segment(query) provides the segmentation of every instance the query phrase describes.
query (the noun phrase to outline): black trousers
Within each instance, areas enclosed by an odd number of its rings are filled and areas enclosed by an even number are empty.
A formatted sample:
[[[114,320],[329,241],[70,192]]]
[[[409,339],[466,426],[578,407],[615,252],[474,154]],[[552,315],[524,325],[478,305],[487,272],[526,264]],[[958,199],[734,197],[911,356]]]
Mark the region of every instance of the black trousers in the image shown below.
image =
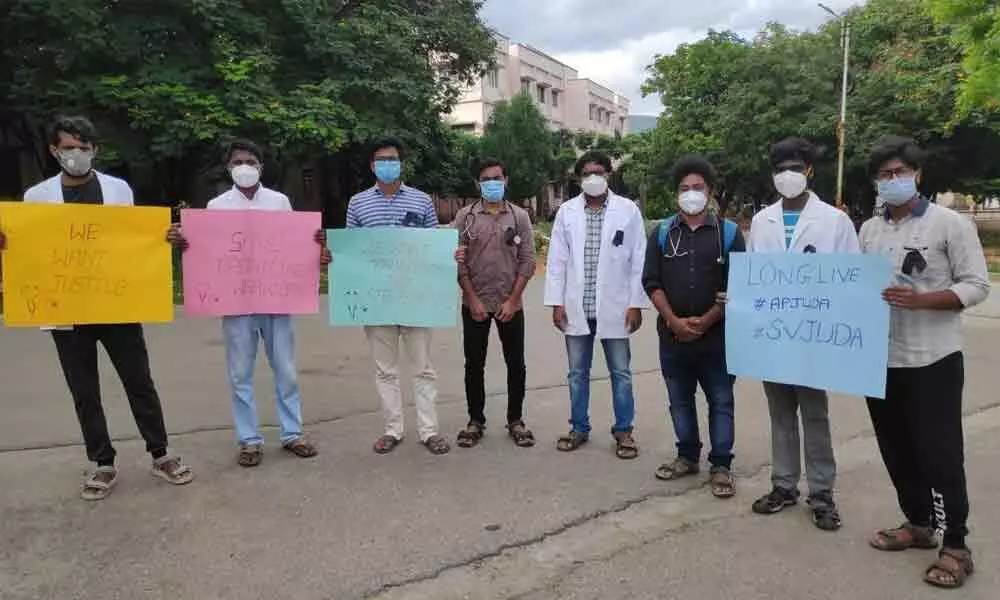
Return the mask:
[[[919,526],[932,526],[944,535],[944,546],[954,548],[965,548],[969,507],[964,462],[964,447],[962,413],[962,397],[964,382],[963,355],[958,351],[933,364],[918,368],[890,368],[887,373],[886,400],[868,398],[868,406],[882,457],[898,496],[899,505],[908,521]]]
[[[161,404],[151,376],[148,356],[141,324],[117,324],[113,325],[79,325],[72,330],[52,332],[62,369],[73,399],[89,459],[101,466],[113,466],[116,454],[112,443],[102,405],[98,366],[98,343],[102,344],[121,380],[138,429],[146,444],[147,451],[156,459],[166,455],[168,441]]]
[[[496,320],[497,327],[507,368],[507,384],[508,394],[507,417],[508,424],[522,420],[526,381],[526,370],[524,353],[525,328],[523,311],[518,311],[509,322],[504,323],[497,320],[494,315],[482,322],[475,321],[467,307],[463,307],[462,311],[463,323],[463,335],[465,362],[465,387],[470,421],[485,424],[485,390],[484,375],[491,325]]]

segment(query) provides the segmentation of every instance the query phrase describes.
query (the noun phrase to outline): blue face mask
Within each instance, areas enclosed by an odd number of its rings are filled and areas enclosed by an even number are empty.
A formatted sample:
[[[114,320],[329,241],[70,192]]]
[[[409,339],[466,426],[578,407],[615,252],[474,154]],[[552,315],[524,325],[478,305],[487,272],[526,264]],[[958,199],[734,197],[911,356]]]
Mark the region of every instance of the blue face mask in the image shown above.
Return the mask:
[[[374,164],[374,174],[379,181],[384,184],[390,184],[399,180],[401,175],[401,162],[398,160],[376,160]]]
[[[490,203],[497,203],[503,200],[505,189],[505,185],[503,181],[493,180],[479,182],[481,194],[484,200]]]
[[[877,181],[877,187],[878,195],[887,204],[891,206],[901,206],[909,202],[918,195],[916,180],[914,176],[896,177],[892,179]]]

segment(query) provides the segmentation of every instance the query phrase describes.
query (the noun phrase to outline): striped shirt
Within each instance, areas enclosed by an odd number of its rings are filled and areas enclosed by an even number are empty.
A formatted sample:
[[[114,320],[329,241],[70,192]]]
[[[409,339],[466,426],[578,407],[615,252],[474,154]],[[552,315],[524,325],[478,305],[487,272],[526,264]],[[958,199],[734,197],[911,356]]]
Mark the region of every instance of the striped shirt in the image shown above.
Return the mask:
[[[895,276],[893,285],[913,287],[919,293],[950,290],[959,298],[963,307],[968,308],[977,305],[987,298],[990,288],[985,258],[975,225],[971,220],[950,209],[932,204],[925,199],[899,221],[890,221],[888,209],[885,216],[872,217],[860,229],[860,244],[863,252],[888,255]],[[892,368],[922,367],[930,365],[962,349],[961,311],[931,310],[910,310],[892,307],[890,318],[890,336],[888,366]],[[915,266],[921,261],[906,256],[918,254],[923,258],[924,269]]]
[[[399,227],[436,228],[439,223],[434,204],[426,193],[406,185],[402,185],[394,195],[386,197],[376,185],[351,197],[348,207],[346,227],[350,228]]]
[[[794,233],[798,222],[801,215],[801,211],[783,211],[783,221],[785,236],[786,248],[791,248],[792,241],[794,237]]]
[[[606,203],[596,210],[589,206],[585,207],[586,219],[586,235],[584,249],[584,282],[583,305],[585,315],[588,320],[596,319],[597,309],[597,292],[596,288],[597,282],[599,258],[601,246],[603,222],[606,212]]]

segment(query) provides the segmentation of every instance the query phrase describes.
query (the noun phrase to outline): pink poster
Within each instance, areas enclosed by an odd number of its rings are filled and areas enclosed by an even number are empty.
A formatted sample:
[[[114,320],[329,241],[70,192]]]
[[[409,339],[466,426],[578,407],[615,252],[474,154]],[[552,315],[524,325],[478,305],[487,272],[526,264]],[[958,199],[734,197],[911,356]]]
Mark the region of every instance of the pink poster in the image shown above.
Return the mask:
[[[189,246],[183,256],[184,313],[189,316],[221,316],[255,314],[313,314],[319,311],[320,247],[315,241],[315,232],[321,227],[321,214],[314,212],[296,212],[249,210],[182,210],[181,224]]]

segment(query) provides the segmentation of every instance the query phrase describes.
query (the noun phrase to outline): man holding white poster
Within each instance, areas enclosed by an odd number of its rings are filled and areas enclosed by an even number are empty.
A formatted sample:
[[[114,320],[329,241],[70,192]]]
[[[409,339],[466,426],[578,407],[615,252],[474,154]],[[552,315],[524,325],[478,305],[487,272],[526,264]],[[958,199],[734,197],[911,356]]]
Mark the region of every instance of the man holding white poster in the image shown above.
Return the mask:
[[[801,415],[810,505],[814,524],[822,530],[838,530],[842,524],[833,494],[836,475],[836,464],[832,447],[826,391],[803,386],[765,381],[763,385],[768,400],[772,440],[772,491],[755,501],[752,510],[759,514],[773,514],[798,503],[798,485],[801,474],[799,411]],[[748,246],[752,253],[859,253],[859,245],[853,224],[847,215],[821,200],[809,187],[816,151],[812,143],[800,138],[790,138],[777,143],[770,151],[774,185],[780,199],[756,215],[752,222]]]

